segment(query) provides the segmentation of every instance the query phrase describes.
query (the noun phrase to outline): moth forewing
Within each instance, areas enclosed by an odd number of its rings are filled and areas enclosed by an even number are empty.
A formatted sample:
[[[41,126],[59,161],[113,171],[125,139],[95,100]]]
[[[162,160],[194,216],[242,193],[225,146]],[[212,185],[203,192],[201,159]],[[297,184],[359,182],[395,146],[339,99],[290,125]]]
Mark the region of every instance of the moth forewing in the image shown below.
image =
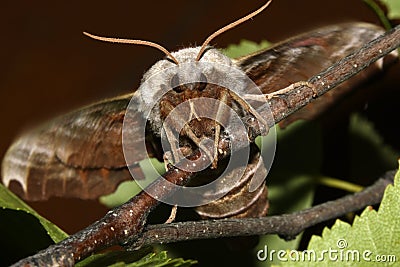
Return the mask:
[[[257,84],[264,94],[269,94],[274,93],[289,86],[294,83],[307,80],[358,49],[363,45],[384,33],[383,29],[376,25],[360,22],[333,25],[324,27],[296,36],[265,49],[237,59],[234,62]],[[280,126],[286,126],[299,119],[310,120],[316,118],[349,92],[368,80],[383,70],[385,66],[397,59],[396,52],[393,52],[385,58],[379,60],[357,75],[331,90],[324,95],[319,97],[312,103],[280,122]]]
[[[133,94],[129,94],[90,105],[79,110],[71,112],[22,135],[11,145],[2,161],[2,181],[7,186],[11,186],[19,195],[28,200],[45,200],[53,196],[82,198],[83,199],[94,199],[114,191],[120,182],[131,179],[123,154],[121,137],[122,129],[122,121],[128,104]],[[137,172],[136,178],[143,176],[137,163],[152,154],[137,150],[135,155],[137,160],[130,163],[133,170]],[[138,137],[130,143],[132,150],[142,140]],[[143,118],[137,115],[132,121],[136,126]],[[130,130],[134,132],[136,128],[131,126]]]

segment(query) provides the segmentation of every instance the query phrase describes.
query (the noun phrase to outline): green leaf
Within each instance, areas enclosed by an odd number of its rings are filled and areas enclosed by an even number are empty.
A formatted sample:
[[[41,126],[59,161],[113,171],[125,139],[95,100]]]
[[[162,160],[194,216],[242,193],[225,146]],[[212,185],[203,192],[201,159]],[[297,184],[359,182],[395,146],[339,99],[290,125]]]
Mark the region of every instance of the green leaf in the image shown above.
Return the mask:
[[[381,6],[376,3],[376,0],[364,0],[364,1],[375,13],[378,17],[385,29],[387,30],[391,29],[391,24],[383,9],[382,10]]]
[[[137,194],[142,191],[142,187],[137,184],[134,180],[121,183],[118,187],[116,191],[108,195],[100,197],[99,201],[103,204],[110,208],[115,207],[121,205]],[[163,163],[159,162],[156,158],[149,158],[151,159],[146,159],[140,162],[139,164],[142,169],[145,176],[145,180],[141,181],[141,185],[146,186],[152,182],[165,172],[165,168]]]
[[[400,17],[400,1],[398,0],[381,0],[381,2],[385,4],[388,8],[388,18],[391,19],[399,19]]]
[[[317,236],[312,237],[307,249],[308,255],[312,255],[311,260],[301,261],[292,261],[282,262],[282,266],[384,266],[379,260],[385,258],[387,264],[392,264],[394,267],[396,263],[391,261],[399,261],[400,253],[400,214],[399,210],[400,204],[400,171],[398,171],[395,177],[394,185],[389,185],[386,189],[380,206],[378,211],[374,210],[370,207],[367,207],[360,216],[356,216],[353,225],[337,220],[331,229],[325,228],[321,237]],[[300,255],[301,252],[296,252],[291,256]]]
[[[239,44],[232,44],[230,45],[226,48],[221,51],[227,56],[231,58],[237,58],[257,51],[268,47],[272,44],[265,40],[264,40],[259,43],[260,44],[247,40],[241,40]]]
[[[388,30],[392,28],[392,26],[389,20],[390,19],[400,19],[400,1],[396,0],[381,0],[379,1],[387,7],[388,14],[387,12],[387,14],[377,2],[377,0],[363,0],[376,14],[387,31]]]
[[[150,253],[146,255],[142,255],[144,251],[125,252],[127,251],[119,251],[115,252],[109,252],[107,253],[94,255],[80,262],[75,266],[79,267],[110,266],[117,267],[121,266],[130,267],[187,267],[197,263],[197,261],[191,260],[186,260],[179,258],[172,259],[167,256],[167,252],[163,251],[158,253]]]
[[[0,184],[0,207],[3,209],[8,209],[25,212],[37,218],[41,224],[46,230],[48,235],[51,237],[54,242],[59,242],[69,236],[63,231],[55,225],[40,215],[14,194],[5,187],[4,185]]]
[[[68,235],[49,221],[41,216],[15,195],[7,189],[4,185],[0,184],[0,234],[2,242],[0,242],[0,266],[7,266],[12,264],[21,259],[36,253],[38,251],[44,249],[50,245],[65,239]]]
[[[356,193],[354,192],[359,192],[363,190],[363,187],[359,185],[343,180],[331,177],[325,176],[321,176],[319,179],[319,184],[324,185],[329,187],[343,190],[349,192]]]

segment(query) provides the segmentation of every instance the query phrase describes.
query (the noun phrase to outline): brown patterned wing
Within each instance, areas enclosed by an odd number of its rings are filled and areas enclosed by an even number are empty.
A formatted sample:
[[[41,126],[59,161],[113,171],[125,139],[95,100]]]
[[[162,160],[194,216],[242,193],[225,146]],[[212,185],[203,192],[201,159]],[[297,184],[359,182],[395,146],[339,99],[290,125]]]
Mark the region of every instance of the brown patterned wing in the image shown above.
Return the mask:
[[[60,117],[51,122],[21,136],[8,150],[3,160],[2,167],[2,179],[3,183],[25,199],[30,200],[45,200],[52,196],[73,197],[85,199],[92,199],[114,191],[119,183],[126,180],[132,179],[125,161],[122,148],[122,127],[126,109],[132,96],[130,94],[94,104]],[[126,127],[137,139],[131,140],[129,145],[133,148],[146,138],[135,124],[142,123],[143,119],[138,112],[132,121],[130,127]],[[130,162],[132,166],[138,165],[139,161],[148,157],[146,151],[140,150],[135,153],[135,162]],[[137,178],[143,175],[138,166],[137,171]]]
[[[237,59],[236,64],[259,86],[263,93],[267,94],[284,88],[298,81],[306,81],[311,77],[317,74],[352,52],[360,48],[366,43],[376,38],[384,32],[383,29],[375,25],[364,23],[346,23],[321,28],[295,37],[278,44],[265,50]],[[324,95],[286,119],[279,124],[285,126],[298,119],[305,119],[309,120],[314,118],[327,109],[336,101],[355,87],[366,80],[382,68],[382,60],[378,62]],[[384,62],[394,60],[395,56],[388,59]]]

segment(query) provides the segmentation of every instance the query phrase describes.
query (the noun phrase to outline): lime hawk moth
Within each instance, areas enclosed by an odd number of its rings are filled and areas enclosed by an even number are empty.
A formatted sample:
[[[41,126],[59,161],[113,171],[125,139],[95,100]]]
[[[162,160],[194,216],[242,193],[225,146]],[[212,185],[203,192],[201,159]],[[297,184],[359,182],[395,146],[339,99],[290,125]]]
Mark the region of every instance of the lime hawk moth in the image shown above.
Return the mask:
[[[175,162],[190,154],[194,149],[199,147],[210,156],[210,168],[199,171],[199,176],[208,182],[218,175],[226,162],[214,160],[219,152],[215,145],[219,139],[234,140],[235,126],[230,126],[230,117],[223,107],[225,105],[236,112],[247,130],[249,122],[256,121],[268,131],[268,127],[261,122],[272,119],[263,117],[263,110],[247,103],[254,99],[273,97],[275,93],[297,82],[303,82],[385,32],[380,27],[365,23],[347,23],[323,27],[291,38],[264,50],[236,59],[229,59],[218,50],[207,45],[218,33],[210,36],[202,47],[186,48],[173,53],[165,52],[167,56],[155,64],[144,76],[142,86],[132,94],[120,96],[87,106],[67,114],[22,135],[11,145],[2,162],[2,182],[26,200],[44,200],[53,196],[92,199],[113,192],[122,181],[134,178],[140,182],[143,175],[137,163],[151,156],[169,162]],[[263,166],[259,151],[250,143],[250,156],[239,180],[228,190],[216,187],[217,200],[196,208],[200,216],[213,218],[236,217],[256,217],[266,215],[268,207],[267,188],[263,182],[250,193],[248,189],[255,173],[265,178],[269,170]],[[356,86],[381,70],[390,58],[386,58],[368,68],[280,123],[284,126],[298,119],[313,119]],[[220,65],[242,72],[259,88],[260,93],[252,97],[247,85],[232,92],[227,88],[211,82],[216,79],[232,80],[239,79],[219,69]],[[218,100],[224,104],[210,104],[206,102],[194,102],[205,98]],[[189,104],[177,115],[172,111],[185,102]],[[217,116],[210,119],[200,116],[205,110]],[[115,42],[124,42],[128,40],[92,37]],[[123,132],[126,128],[131,139],[123,141]],[[163,72],[162,80],[152,79],[158,72]],[[163,135],[167,141],[167,149],[161,146]],[[250,15],[254,16],[268,5],[268,3]],[[193,67],[181,68],[174,72],[169,70],[186,65]],[[226,174],[227,179],[236,171]],[[209,64],[218,64],[212,68],[208,68]],[[164,124],[171,116],[172,122]],[[142,42],[137,44],[157,45]],[[129,151],[129,160],[124,149]],[[203,142],[211,140],[211,144]]]

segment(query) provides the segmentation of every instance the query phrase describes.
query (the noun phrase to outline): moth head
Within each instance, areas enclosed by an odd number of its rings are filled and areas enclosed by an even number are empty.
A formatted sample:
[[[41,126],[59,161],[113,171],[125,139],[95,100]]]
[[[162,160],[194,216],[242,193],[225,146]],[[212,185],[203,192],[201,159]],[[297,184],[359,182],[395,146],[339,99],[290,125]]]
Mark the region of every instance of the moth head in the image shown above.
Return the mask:
[[[159,91],[165,92],[170,89],[175,91],[177,93],[181,93],[185,91],[203,91],[210,78],[215,72],[218,65],[222,65],[234,67],[232,60],[226,56],[219,50],[208,46],[201,59],[197,60],[196,58],[202,47],[193,47],[191,48],[186,48],[170,54],[180,63],[177,65],[168,58],[161,60],[156,63],[143,75],[142,84],[147,81],[149,81],[151,77],[159,73],[163,73],[163,75],[159,75],[160,79],[154,79],[148,89],[142,92],[144,100],[147,99],[153,99],[155,95],[159,94]]]
[[[146,90],[142,90],[141,95],[136,96],[146,105],[151,105],[156,95],[160,93],[159,88],[164,89],[165,86],[177,91],[192,90],[202,90],[207,82],[208,76],[215,70],[210,66],[214,63],[222,65],[233,66],[233,62],[218,50],[208,46],[213,39],[223,33],[254,17],[268,7],[272,0],[268,0],[263,6],[251,13],[227,25],[216,31],[207,38],[200,47],[182,49],[176,52],[170,52],[162,46],[156,43],[148,41],[105,37],[98,36],[85,32],[83,33],[93,39],[107,42],[128,44],[143,45],[153,47],[161,51],[166,55],[165,59],[159,61],[150,68],[143,76],[142,83],[157,73],[164,72],[163,80],[159,80],[159,82],[151,85],[152,89]],[[173,66],[183,66],[174,70],[170,70]],[[202,62],[212,63],[207,66],[201,65]],[[191,83],[194,80],[200,81],[195,84]],[[146,107],[141,107],[138,109],[142,110]]]

